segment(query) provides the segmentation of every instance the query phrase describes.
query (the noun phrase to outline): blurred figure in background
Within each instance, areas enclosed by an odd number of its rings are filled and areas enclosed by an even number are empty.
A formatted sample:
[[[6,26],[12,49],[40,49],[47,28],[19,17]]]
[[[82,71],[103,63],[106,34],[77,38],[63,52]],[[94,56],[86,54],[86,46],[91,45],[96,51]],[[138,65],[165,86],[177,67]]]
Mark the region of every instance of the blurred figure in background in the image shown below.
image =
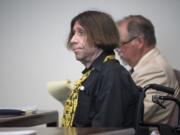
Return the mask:
[[[156,40],[154,27],[150,20],[140,15],[131,15],[124,18],[118,22],[118,27],[120,35],[120,46],[117,51],[121,59],[127,63],[132,69],[131,71],[131,75],[137,86],[143,87],[148,84],[154,83],[163,85],[169,87],[174,88],[175,92],[173,96],[176,97],[179,95],[179,85],[172,68],[164,57],[156,46]],[[152,95],[158,94],[165,95],[168,93],[158,92],[154,90],[147,91],[146,97],[144,103],[145,106],[144,119],[146,122],[161,123],[168,124],[170,116],[173,111],[175,104],[167,101],[162,104],[167,108],[163,109],[156,104],[152,102]]]

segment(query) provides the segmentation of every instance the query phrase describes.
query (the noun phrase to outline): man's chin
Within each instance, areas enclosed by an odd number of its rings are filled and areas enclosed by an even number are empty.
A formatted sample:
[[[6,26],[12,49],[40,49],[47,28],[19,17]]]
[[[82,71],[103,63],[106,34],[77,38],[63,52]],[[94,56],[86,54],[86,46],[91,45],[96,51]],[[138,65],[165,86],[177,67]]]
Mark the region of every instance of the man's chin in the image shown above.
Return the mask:
[[[122,60],[122,64],[125,66],[128,66],[129,65],[126,61]]]
[[[120,63],[124,66],[128,66],[129,65],[125,59],[121,57],[120,58]]]

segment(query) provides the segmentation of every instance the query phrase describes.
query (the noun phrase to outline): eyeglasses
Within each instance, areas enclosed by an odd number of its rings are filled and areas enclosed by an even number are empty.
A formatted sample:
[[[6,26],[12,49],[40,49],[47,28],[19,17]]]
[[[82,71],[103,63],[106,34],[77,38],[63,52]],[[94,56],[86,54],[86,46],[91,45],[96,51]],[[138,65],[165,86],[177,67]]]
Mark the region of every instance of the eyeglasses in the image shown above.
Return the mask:
[[[120,47],[124,46],[131,42],[137,38],[139,37],[137,36],[136,36],[132,38],[127,41],[120,43]]]

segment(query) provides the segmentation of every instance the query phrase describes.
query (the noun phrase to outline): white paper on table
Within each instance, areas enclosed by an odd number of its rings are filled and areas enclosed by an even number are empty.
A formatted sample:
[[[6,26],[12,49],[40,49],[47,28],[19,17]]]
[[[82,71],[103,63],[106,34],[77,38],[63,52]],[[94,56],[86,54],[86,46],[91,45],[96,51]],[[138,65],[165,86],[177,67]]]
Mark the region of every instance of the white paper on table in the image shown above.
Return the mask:
[[[0,135],[36,135],[36,131],[34,130],[26,130],[22,131],[0,131]]]

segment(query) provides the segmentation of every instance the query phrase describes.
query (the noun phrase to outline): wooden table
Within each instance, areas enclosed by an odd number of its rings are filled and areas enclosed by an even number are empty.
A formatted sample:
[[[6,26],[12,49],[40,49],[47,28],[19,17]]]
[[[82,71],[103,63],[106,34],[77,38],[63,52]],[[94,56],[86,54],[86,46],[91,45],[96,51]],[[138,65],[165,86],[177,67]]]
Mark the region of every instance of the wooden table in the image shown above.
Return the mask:
[[[37,111],[37,112],[32,114],[28,114],[16,116],[0,116],[0,127],[28,127],[40,125],[45,124],[49,127],[58,127],[58,122],[59,120],[58,115],[58,111]]]
[[[35,127],[33,128],[0,128],[0,132],[7,131],[25,131],[32,130],[36,132],[36,135],[135,135],[135,133],[134,129],[130,128],[129,129],[113,128],[45,128],[47,127],[43,128],[42,127],[40,128]]]

